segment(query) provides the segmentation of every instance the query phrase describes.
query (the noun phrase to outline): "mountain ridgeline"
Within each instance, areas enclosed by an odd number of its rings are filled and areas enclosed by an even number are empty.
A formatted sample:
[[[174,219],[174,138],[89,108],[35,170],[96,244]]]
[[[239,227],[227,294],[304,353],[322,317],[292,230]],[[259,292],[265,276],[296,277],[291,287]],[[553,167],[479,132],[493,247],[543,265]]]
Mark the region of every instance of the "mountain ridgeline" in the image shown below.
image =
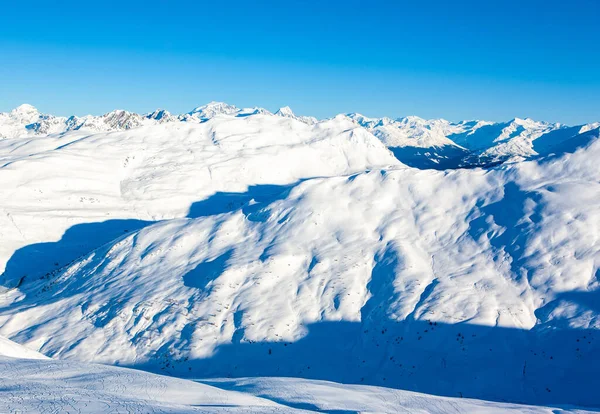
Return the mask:
[[[395,119],[387,118],[369,118],[357,113],[349,113],[336,116],[348,118],[381,140],[393,153],[396,158],[405,164],[420,169],[442,169],[489,167],[509,161],[517,161],[551,153],[560,149],[561,145],[584,140],[600,128],[600,122],[574,126],[516,118],[508,122],[464,121],[455,123],[441,119],[427,120],[414,116]],[[263,108],[240,108],[221,102],[211,102],[179,116],[160,109],[143,115],[122,110],[116,110],[100,116],[64,117],[42,114],[33,106],[25,104],[7,113],[0,113],[0,139],[65,133],[69,131],[107,132],[124,130],[157,124],[176,122],[205,122],[215,117],[277,116],[289,118],[311,125],[324,122],[309,116],[298,116],[287,106],[272,113]]]

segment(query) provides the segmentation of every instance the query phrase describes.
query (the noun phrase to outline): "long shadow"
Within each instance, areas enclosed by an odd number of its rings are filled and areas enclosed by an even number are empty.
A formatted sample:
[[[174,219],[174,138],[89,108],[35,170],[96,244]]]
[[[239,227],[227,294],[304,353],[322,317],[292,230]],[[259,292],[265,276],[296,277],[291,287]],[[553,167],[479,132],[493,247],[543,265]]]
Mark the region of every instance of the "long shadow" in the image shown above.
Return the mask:
[[[109,220],[104,222],[80,224],[72,226],[64,233],[59,241],[39,243],[26,246],[16,251],[7,262],[4,273],[0,277],[0,285],[6,288],[15,288],[29,281],[52,276],[50,275],[81,256],[97,248],[126,234],[141,229],[153,222],[131,219]]]
[[[591,329],[542,329],[524,330],[463,324],[447,324],[416,320],[400,322],[382,318],[376,330],[369,324],[342,321],[322,322],[308,325],[308,335],[295,342],[254,342],[246,341],[222,345],[212,358],[171,362],[168,368],[159,367],[155,364],[139,364],[134,367],[155,372],[184,377],[201,378],[272,376],[295,377],[391,387],[437,395],[538,404],[568,404],[596,407],[600,406],[600,397],[596,394],[600,384],[599,331]]]
[[[47,281],[57,274],[65,266],[105,244],[148,226],[157,222],[132,219],[116,219],[101,222],[78,224],[69,228],[58,241],[31,244],[15,251],[8,261],[4,271],[0,276],[0,292],[19,287],[25,287],[29,282]],[[240,209],[244,212],[248,220],[261,221],[266,218],[261,216],[260,210],[266,205],[276,200],[285,198],[289,192],[297,183],[289,185],[260,185],[250,186],[247,191],[239,193],[231,192],[218,192],[206,199],[193,203],[190,207],[187,217],[192,219],[230,212]],[[198,282],[194,274],[201,272],[206,273],[210,265],[204,264],[208,267],[201,268],[187,276],[184,280],[191,285]],[[40,287],[36,284],[35,288]]]

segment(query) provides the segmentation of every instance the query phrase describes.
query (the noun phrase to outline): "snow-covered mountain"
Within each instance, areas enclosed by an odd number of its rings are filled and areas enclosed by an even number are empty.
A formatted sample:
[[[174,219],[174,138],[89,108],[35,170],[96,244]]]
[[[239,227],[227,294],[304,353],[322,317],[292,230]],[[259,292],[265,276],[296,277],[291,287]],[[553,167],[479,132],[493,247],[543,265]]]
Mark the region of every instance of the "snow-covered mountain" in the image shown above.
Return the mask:
[[[438,169],[483,167],[496,165],[508,160],[521,160],[548,153],[552,147],[573,138],[582,133],[599,128],[600,124],[595,123],[573,127],[517,118],[505,123],[495,123],[483,121],[466,121],[454,123],[441,119],[437,120],[426,120],[413,116],[393,120],[388,118],[368,118],[358,114],[348,114],[349,117],[381,139],[394,153],[399,160],[413,167]]]
[[[220,102],[209,102],[211,103],[195,108],[190,112],[186,114],[180,115],[178,118],[179,120],[188,122],[192,121],[199,122],[203,122],[215,117],[225,115],[233,115],[237,114],[240,110],[235,106]]]
[[[67,118],[40,114],[36,108],[28,104],[24,104],[6,113],[0,112],[0,138],[13,138],[30,135],[44,135],[61,132],[65,131]]]
[[[393,387],[439,395],[551,405],[570,404],[597,407],[599,333],[600,217],[599,125],[571,127],[515,120],[491,132],[487,123],[430,121],[414,118],[372,120],[355,114],[310,123],[286,115],[208,104],[182,118],[160,111],[146,116],[116,111],[87,126],[41,135],[29,128],[0,142],[0,334],[43,355],[72,361],[117,364],[186,378],[284,376]],[[439,170],[433,165],[449,164],[448,147],[460,152],[460,161],[512,142],[534,150],[526,160],[489,168]],[[36,124],[42,116],[28,107],[3,115],[4,125]],[[412,169],[396,148],[421,148],[430,165]]]
[[[358,114],[346,115],[368,130],[381,140],[394,154],[402,162],[413,167],[425,169],[431,168],[436,169],[457,168],[463,158],[470,152],[446,137],[450,134],[463,130],[445,120],[432,120],[428,121],[418,117],[411,116],[394,120],[387,118],[368,118]]]
[[[600,122],[572,127],[516,118],[508,122],[465,121],[454,123],[441,119],[427,120],[414,116],[395,119],[387,118],[371,118],[355,113],[338,116],[347,118],[364,128],[383,142],[402,163],[421,169],[442,169],[484,167],[492,166],[507,161],[518,161],[549,153],[552,147],[578,135],[600,127]],[[113,111],[101,116],[61,117],[39,113],[33,106],[24,104],[8,113],[0,113],[0,138],[11,138],[60,134],[74,130],[93,132],[122,131],[161,123],[182,122],[202,123],[216,117],[245,117],[258,115],[288,118],[310,125],[322,122],[313,117],[296,115],[287,105],[273,113],[261,107],[239,109],[235,106],[221,102],[211,102],[180,115],[173,115],[163,109],[142,115],[122,110]]]
[[[275,113],[276,116],[279,116],[293,119],[311,125],[315,124],[319,121],[315,117],[307,116],[299,116],[295,115],[291,108],[287,106],[278,109]]]

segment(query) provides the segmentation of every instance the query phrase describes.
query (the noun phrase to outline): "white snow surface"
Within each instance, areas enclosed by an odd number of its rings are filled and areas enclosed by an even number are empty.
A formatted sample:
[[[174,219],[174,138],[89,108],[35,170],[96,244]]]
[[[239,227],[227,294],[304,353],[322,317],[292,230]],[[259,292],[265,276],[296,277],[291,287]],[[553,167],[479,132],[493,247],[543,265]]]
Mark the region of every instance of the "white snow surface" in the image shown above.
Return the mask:
[[[291,413],[302,412],[270,400],[239,392],[223,390],[205,384],[157,375],[129,369],[63,361],[18,359],[0,357],[1,386],[0,391],[0,412],[48,413],[89,413],[112,412],[143,413],[188,413],[192,412],[213,413]]]
[[[568,413],[566,412],[583,413],[587,411],[574,407],[539,407],[515,404],[500,403],[460,398],[435,397],[428,395],[381,387],[342,384],[326,381],[291,378],[262,378],[222,379],[201,381],[225,389],[239,391],[280,402],[289,406],[303,408],[319,412],[378,413],[444,414],[450,413]]]
[[[186,378],[283,376],[395,387],[433,394],[547,405],[598,406],[599,369],[600,183],[598,127],[563,129],[522,120],[512,122],[526,129],[561,131],[550,138],[554,154],[490,169],[437,170],[408,168],[387,149],[394,146],[375,135],[380,122],[347,115],[313,123],[292,118],[287,110],[275,114],[212,103],[191,112],[188,118],[158,122],[173,115],[138,116],[118,110],[104,117],[100,128],[80,128],[42,136],[26,132],[0,141],[0,334],[26,347],[82,369],[75,361],[117,364]],[[29,122],[38,115],[28,106],[2,116]],[[392,122],[419,129],[428,122],[412,118]],[[438,129],[452,137],[459,127],[440,121]],[[313,381],[306,385],[315,393],[335,386]],[[343,389],[369,396],[372,388],[362,385]],[[502,142],[511,139],[510,125],[501,128]],[[301,406],[329,408],[330,399]],[[483,129],[489,124],[473,123],[459,128]],[[250,388],[263,390],[260,380]],[[469,149],[469,137],[459,143]]]
[[[286,414],[326,412],[403,413],[448,413],[452,412],[471,413],[574,413],[583,414],[589,412],[575,407],[539,407],[465,399],[437,397],[410,392],[377,387],[348,385],[330,382],[288,378],[252,378],[200,381],[185,380],[123,368],[65,361],[7,358],[0,355],[0,412],[33,412],[87,413],[110,412],[145,413],[267,413]]]

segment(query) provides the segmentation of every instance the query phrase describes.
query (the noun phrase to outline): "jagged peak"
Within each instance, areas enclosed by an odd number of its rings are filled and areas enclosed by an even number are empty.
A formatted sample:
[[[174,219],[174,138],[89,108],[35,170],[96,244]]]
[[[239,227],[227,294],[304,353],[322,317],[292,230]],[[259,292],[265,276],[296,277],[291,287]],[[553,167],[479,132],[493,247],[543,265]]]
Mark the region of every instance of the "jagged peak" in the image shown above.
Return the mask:
[[[113,115],[137,115],[136,113],[130,112],[126,110],[120,109],[115,109],[102,115],[102,116],[107,117]]]
[[[159,108],[152,112],[145,114],[145,118],[149,119],[153,119],[157,121],[158,121],[170,118],[172,116],[170,112],[164,109]]]
[[[295,115],[291,108],[289,106],[285,106],[280,108],[275,112],[275,115],[282,116],[293,116]]]

